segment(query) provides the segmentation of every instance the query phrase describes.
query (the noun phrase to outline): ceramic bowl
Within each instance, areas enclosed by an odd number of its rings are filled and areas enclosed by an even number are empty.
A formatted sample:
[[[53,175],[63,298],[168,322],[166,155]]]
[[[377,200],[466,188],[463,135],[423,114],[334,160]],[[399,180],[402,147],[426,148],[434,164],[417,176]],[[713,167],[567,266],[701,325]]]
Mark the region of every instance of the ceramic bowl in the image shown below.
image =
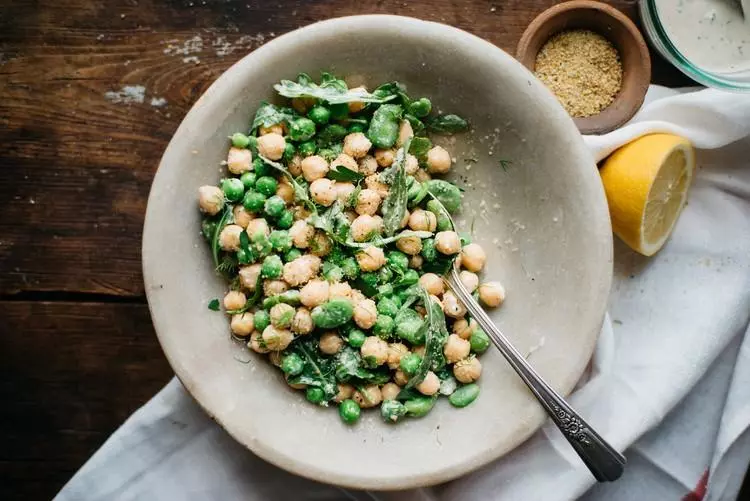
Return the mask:
[[[442,482],[460,476],[507,453],[531,435],[544,421],[544,412],[497,351],[491,350],[482,357],[481,397],[469,407],[455,410],[443,398],[428,416],[388,426],[376,411],[366,412],[356,426],[343,425],[335,409],[317,407],[305,401],[304,395],[287,387],[275,366],[230,339],[226,315],[206,309],[209,299],[223,296],[227,285],[214,273],[209,250],[200,234],[197,187],[219,181],[230,133],[245,129],[261,100],[275,100],[272,85],[281,79],[328,70],[340,75],[360,75],[370,86],[394,79],[405,83],[413,96],[429,96],[437,109],[463,114],[472,123],[472,132],[445,141],[457,160],[451,176],[467,190],[460,225],[488,250],[486,278],[503,281],[509,293],[506,305],[491,314],[523,353],[538,348],[528,358],[554,388],[567,395],[588,364],[603,318],[612,274],[612,237],[605,197],[595,165],[571,119],[529,71],[502,50],[470,34],[445,25],[394,16],[360,16],[324,21],[284,35],[256,50],[225,72],[196,103],[176,132],[161,161],[150,192],[143,239],[144,278],[156,334],[177,376],[198,402],[227,432],[257,455],[291,472],[324,482],[365,489],[399,489]]]

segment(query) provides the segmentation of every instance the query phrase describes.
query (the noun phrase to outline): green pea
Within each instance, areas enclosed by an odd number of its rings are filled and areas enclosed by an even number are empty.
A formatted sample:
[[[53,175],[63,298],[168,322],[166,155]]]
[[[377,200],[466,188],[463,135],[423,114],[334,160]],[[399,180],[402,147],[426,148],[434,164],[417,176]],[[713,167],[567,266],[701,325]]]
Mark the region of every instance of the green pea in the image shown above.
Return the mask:
[[[435,247],[434,239],[424,239],[422,242],[422,247],[421,254],[425,260],[429,262],[434,261],[437,257],[437,251]]]
[[[299,374],[303,371],[304,367],[304,363],[302,359],[297,353],[291,353],[282,359],[281,370],[286,374],[291,376],[295,376]]]
[[[401,370],[408,376],[410,377],[417,373],[422,362],[422,357],[415,353],[408,353],[402,357],[399,365]]]
[[[382,297],[377,303],[377,311],[382,314],[391,317],[395,317],[399,310],[399,308],[394,299],[387,297]]]
[[[286,207],[286,203],[281,197],[277,195],[273,195],[265,201],[264,206],[264,212],[268,215],[274,218],[280,216]],[[270,177],[265,179],[271,179]]]
[[[296,152],[296,149],[294,145],[290,142],[286,142],[284,150],[282,157],[285,162],[289,162],[294,156]]]
[[[373,327],[373,333],[377,336],[383,338],[387,338],[393,333],[394,329],[394,319],[387,315],[379,314],[377,316],[375,325]]]
[[[316,130],[314,122],[308,118],[299,118],[292,121],[289,125],[289,137],[295,141],[307,141],[315,135]]]
[[[398,283],[399,286],[407,286],[412,285],[417,283],[419,279],[419,275],[417,271],[413,269],[407,269],[402,276]]]
[[[467,233],[461,233],[459,234],[461,245],[462,247],[468,245],[472,243],[472,239],[470,235]]]
[[[257,137],[253,136],[248,136],[248,143],[247,148],[250,149],[254,157],[257,153],[257,144],[258,140]]]
[[[330,124],[325,127],[320,133],[318,137],[320,141],[324,144],[330,144],[338,142],[342,140],[348,133],[347,129],[341,125],[337,124]],[[320,154],[322,155],[322,149]]]
[[[381,415],[384,420],[389,423],[393,422],[394,423],[398,421],[402,417],[406,415],[407,411],[406,407],[400,402],[396,400],[384,400],[381,405]]]
[[[378,274],[373,272],[366,272],[361,274],[360,278],[366,287],[377,292],[377,288],[379,280]]]
[[[323,276],[330,282],[340,282],[343,278],[344,274],[342,269],[338,266],[330,262],[324,262],[322,269]]]
[[[270,197],[274,195],[277,189],[278,184],[275,178],[268,176],[263,176],[257,179],[255,188],[258,192],[263,194],[267,197]]]
[[[269,176],[273,175],[275,170],[273,167],[267,164],[260,158],[256,157],[253,161],[253,169],[258,177]]]
[[[427,202],[426,206],[427,210],[435,214],[437,222],[437,227],[438,231],[447,231],[452,230],[452,224],[449,216],[437,200],[432,199]]]
[[[257,179],[257,175],[254,171],[249,171],[242,174],[240,178],[246,190],[253,188]]]
[[[349,125],[348,128],[349,133],[365,132],[367,128],[366,124],[358,123],[356,122]]]
[[[288,210],[284,210],[278,218],[276,222],[278,227],[286,230],[290,228],[293,224],[294,220],[294,216],[292,212]]]
[[[455,390],[448,398],[449,401],[453,406],[461,408],[465,407],[472,403],[477,397],[480,391],[480,387],[474,383],[470,383],[462,386]]]
[[[383,296],[390,296],[394,294],[394,286],[388,282],[377,287],[377,294],[382,297]]]
[[[470,345],[473,352],[480,354],[485,352],[488,348],[490,344],[490,340],[488,335],[480,328],[476,328],[472,334],[470,340]]]
[[[243,196],[244,192],[244,186],[241,180],[236,178],[223,179],[221,188],[226,198],[230,201],[236,201],[240,200]]]
[[[379,148],[390,148],[394,146],[398,137],[399,129],[399,121],[403,112],[402,106],[391,104],[383,104],[374,113],[367,132],[367,136],[374,145]]]
[[[348,399],[341,402],[339,406],[339,414],[341,418],[345,423],[350,424],[356,423],[360,416],[360,407],[354,400]]]
[[[266,196],[256,191],[247,191],[244,196],[242,201],[243,205],[248,211],[253,212],[258,212],[263,209],[266,200]]]
[[[279,252],[286,252],[292,248],[292,239],[288,231],[284,230],[274,230],[269,235],[268,239],[274,251]]]
[[[263,300],[263,307],[265,310],[269,310],[276,305],[282,303],[294,306],[298,306],[301,302],[301,295],[299,291],[293,289],[268,297]]]
[[[342,326],[352,318],[353,314],[353,307],[351,302],[346,299],[332,299],[314,308],[311,314],[315,326],[319,328],[330,329]]]
[[[379,283],[383,284],[391,282],[393,278],[393,272],[390,268],[386,267],[381,267],[379,271],[377,272],[378,274]]]
[[[366,336],[364,332],[358,329],[351,329],[348,335],[347,340],[348,344],[355,348],[360,348],[364,343]]]
[[[421,118],[426,117],[430,113],[432,108],[431,101],[428,99],[423,97],[409,104],[408,109],[409,113]]]
[[[308,110],[308,116],[310,120],[319,125],[324,125],[328,123],[331,117],[331,113],[328,108],[321,105],[317,105]]]
[[[415,397],[404,402],[408,415],[415,417],[421,417],[430,412],[435,403],[436,399],[426,396],[421,397]]]
[[[291,248],[285,253],[284,257],[284,261],[286,262],[290,262],[296,259],[302,255],[302,253],[299,249],[295,248]]]
[[[388,264],[392,267],[403,271],[407,269],[409,264],[409,259],[407,255],[400,251],[392,250],[387,253],[386,259]]]
[[[268,312],[264,310],[257,310],[254,315],[254,328],[258,331],[262,332],[270,323],[270,316]]]
[[[336,104],[331,104],[329,107],[330,113],[330,117],[333,119],[339,120],[343,119],[347,117],[349,113],[348,104],[346,103],[340,103]]]
[[[322,388],[316,387],[308,387],[306,391],[306,397],[308,401],[315,404],[319,404],[323,402],[325,398],[325,394]]]
[[[359,274],[359,267],[357,262],[354,257],[347,257],[341,261],[340,266],[344,274],[348,279],[353,280],[357,278]]]
[[[424,321],[420,315],[413,309],[408,308],[401,309],[395,318],[395,332],[397,336],[413,345],[421,345],[425,343],[425,333],[423,327]]]
[[[241,248],[237,250],[236,254],[237,260],[240,264],[250,264],[253,260],[254,256],[253,256],[252,252],[248,252],[247,250]]]
[[[275,279],[280,277],[282,273],[283,265],[281,259],[278,255],[270,255],[265,258],[262,264],[261,274],[264,278]]]
[[[441,179],[432,179],[426,182],[429,191],[441,202],[448,212],[452,214],[460,208],[462,196],[460,191],[456,186],[449,182]]]
[[[317,147],[314,141],[308,141],[298,144],[297,151],[301,156],[305,157],[310,156],[315,154]]]
[[[244,134],[239,132],[235,132],[231,137],[231,141],[234,147],[241,148],[247,148],[250,143],[250,139]]]

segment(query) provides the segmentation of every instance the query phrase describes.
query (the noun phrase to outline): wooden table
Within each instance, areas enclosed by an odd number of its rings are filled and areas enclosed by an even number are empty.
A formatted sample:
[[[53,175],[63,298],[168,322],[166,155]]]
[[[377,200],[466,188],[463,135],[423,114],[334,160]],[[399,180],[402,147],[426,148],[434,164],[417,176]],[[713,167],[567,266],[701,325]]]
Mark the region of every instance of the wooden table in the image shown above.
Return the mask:
[[[0,418],[0,499],[49,499],[101,444],[134,411],[163,386],[172,375],[154,335],[145,298],[140,264],[141,232],[150,183],[162,153],[176,127],[194,102],[223,71],[253,49],[281,34],[322,19],[361,13],[399,14],[452,24],[486,39],[511,53],[527,23],[555,0],[374,0],[366,3],[343,0],[171,0],[41,0],[37,2],[3,1],[0,10],[0,268],[0,400],[4,403]],[[658,57],[653,55],[654,82],[669,85],[687,84],[687,80]],[[636,1],[609,2],[637,20]]]

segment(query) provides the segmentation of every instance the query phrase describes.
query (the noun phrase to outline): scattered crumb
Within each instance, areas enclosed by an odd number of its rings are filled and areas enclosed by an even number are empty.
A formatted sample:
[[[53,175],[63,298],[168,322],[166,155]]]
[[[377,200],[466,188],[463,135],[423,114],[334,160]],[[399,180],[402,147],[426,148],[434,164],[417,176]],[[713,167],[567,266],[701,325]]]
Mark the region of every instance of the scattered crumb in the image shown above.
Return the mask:
[[[167,100],[165,98],[161,97],[153,97],[150,102],[150,105],[154,107],[161,107],[166,105],[167,104]]]
[[[141,85],[127,85],[122,87],[119,91],[109,91],[105,93],[105,99],[113,103],[131,104],[132,103],[143,103],[145,99],[145,87]]]

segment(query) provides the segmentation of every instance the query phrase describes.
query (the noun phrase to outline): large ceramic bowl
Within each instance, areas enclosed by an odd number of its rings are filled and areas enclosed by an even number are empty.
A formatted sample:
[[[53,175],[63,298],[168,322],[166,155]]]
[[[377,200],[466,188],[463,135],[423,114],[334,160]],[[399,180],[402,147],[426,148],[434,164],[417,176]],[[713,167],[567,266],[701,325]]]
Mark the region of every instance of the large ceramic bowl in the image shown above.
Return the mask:
[[[238,441],[263,458],[289,471],[325,482],[366,489],[396,489],[436,483],[452,479],[500,457],[528,438],[544,421],[543,411],[497,351],[484,354],[480,399],[465,409],[454,409],[443,399],[427,417],[387,426],[376,412],[365,412],[357,426],[344,426],[334,409],[317,408],[286,386],[277,369],[229,339],[227,317],[207,309],[208,299],[222,296],[227,287],[213,271],[209,251],[199,233],[200,219],[196,201],[197,186],[216,183],[222,174],[218,163],[226,156],[228,134],[245,128],[260,101],[274,99],[272,84],[302,71],[312,74],[329,69],[340,75],[361,74],[372,84],[395,79],[406,84],[413,95],[427,95],[440,110],[458,112],[469,119],[474,129],[448,146],[457,158],[453,174],[466,189],[462,223],[489,252],[485,277],[503,281],[508,291],[508,302],[492,316],[522,352],[535,349],[529,360],[558,392],[569,394],[588,363],[602,322],[611,280],[612,239],[606,201],[593,160],[571,120],[549,92],[521,64],[491,44],[453,27],[396,16],[359,16],[326,21],[287,34],[254,51],[223,74],[196,103],[175,134],[162,159],[150,193],[143,240],[144,277],[154,325],[164,351],[178,377],[204,409]]]

